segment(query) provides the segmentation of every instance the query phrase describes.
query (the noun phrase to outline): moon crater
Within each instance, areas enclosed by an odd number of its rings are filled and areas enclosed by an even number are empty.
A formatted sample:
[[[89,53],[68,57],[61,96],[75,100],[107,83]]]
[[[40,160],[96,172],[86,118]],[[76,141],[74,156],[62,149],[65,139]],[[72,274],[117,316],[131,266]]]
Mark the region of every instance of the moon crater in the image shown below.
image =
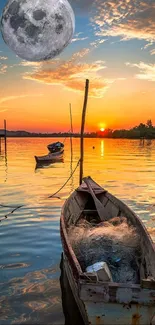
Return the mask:
[[[16,14],[10,17],[10,23],[11,27],[15,30],[13,31],[17,31],[19,27],[23,28],[24,26],[25,28],[27,20],[25,19],[24,15],[20,15]]]
[[[33,16],[35,20],[42,20],[45,16],[46,18],[46,13],[42,10],[36,10],[33,12]]]
[[[4,8],[1,20],[1,30],[2,36],[7,45],[21,58],[31,61],[39,61],[48,60],[60,54],[65,47],[69,44],[73,36],[75,25],[75,20],[73,11],[67,0],[17,0],[9,0],[7,4]]]
[[[8,9],[8,13],[12,15],[16,15],[19,11],[20,7],[19,3],[17,1],[13,1],[9,8]]]

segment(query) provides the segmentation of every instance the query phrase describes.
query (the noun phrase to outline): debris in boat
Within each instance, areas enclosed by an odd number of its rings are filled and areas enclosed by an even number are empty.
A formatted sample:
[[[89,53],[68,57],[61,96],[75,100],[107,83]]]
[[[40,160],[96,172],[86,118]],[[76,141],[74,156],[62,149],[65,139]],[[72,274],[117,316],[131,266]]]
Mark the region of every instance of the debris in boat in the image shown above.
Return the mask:
[[[111,272],[112,276],[114,282],[120,283],[139,283],[139,269],[138,265],[140,248],[139,246],[140,238],[133,226],[128,225],[126,217],[117,217],[111,219],[108,221],[99,223],[99,224],[94,226],[90,223],[84,219],[79,222],[76,226],[69,227],[68,232],[71,243],[76,256],[80,264],[83,271],[85,272],[88,266],[92,265],[98,262],[106,262]]]
[[[95,272],[97,276],[99,281],[103,281],[106,282],[106,281],[110,282],[114,281],[112,280],[112,276],[108,266],[106,262],[98,262],[94,264],[90,266],[89,266],[86,268],[86,272],[93,273]]]

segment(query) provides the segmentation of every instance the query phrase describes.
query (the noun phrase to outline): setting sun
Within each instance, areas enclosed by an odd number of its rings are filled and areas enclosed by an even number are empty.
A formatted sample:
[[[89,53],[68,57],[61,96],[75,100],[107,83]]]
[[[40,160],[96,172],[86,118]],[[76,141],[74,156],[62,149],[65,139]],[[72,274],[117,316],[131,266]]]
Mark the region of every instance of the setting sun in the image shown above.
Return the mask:
[[[103,127],[99,129],[101,130],[99,131],[104,132],[105,129]]]

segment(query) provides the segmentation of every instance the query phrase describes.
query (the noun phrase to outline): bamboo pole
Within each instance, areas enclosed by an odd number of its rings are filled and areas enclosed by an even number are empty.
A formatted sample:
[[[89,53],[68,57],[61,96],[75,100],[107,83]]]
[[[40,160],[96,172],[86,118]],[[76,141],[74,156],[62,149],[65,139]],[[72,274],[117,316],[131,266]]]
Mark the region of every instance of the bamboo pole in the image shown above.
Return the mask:
[[[70,108],[70,157],[71,155],[70,160],[70,175],[72,175],[71,181],[72,189],[73,191],[73,176],[72,174],[73,170],[72,166],[73,162],[73,144],[72,140],[73,130],[72,115],[72,110],[71,103],[69,104]]]
[[[73,130],[72,117],[72,113],[71,104],[70,105],[70,139],[71,153],[71,175],[72,173],[72,166],[73,152],[73,150],[72,138]]]
[[[70,105],[70,119],[71,129],[71,133],[73,133],[73,128],[72,117],[72,113],[71,102]]]
[[[6,157],[7,149],[7,145],[6,138],[7,140],[6,131],[6,120],[4,120],[4,133],[5,147],[5,155]]]
[[[6,139],[6,120],[4,120],[4,135]]]
[[[72,167],[72,163],[73,151],[73,146],[72,141],[73,129],[72,118],[72,114],[71,103],[70,106],[70,134],[71,132],[70,137],[71,151],[71,165]],[[71,172],[72,174],[72,171]]]
[[[85,92],[83,108],[81,124],[81,133],[80,150],[80,174],[79,181],[80,185],[82,183],[83,173],[83,167],[84,151],[84,133],[85,119],[87,103],[88,97],[89,85],[89,81],[90,80],[86,79],[85,88]]]

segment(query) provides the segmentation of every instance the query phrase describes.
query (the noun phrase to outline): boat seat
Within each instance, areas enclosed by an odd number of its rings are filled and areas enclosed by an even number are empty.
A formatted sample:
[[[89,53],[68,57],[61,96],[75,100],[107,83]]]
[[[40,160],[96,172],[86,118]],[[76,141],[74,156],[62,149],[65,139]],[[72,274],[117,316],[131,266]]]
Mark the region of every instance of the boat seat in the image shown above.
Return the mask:
[[[98,213],[96,209],[95,210],[89,209],[85,209],[84,208],[83,213],[88,214]]]

